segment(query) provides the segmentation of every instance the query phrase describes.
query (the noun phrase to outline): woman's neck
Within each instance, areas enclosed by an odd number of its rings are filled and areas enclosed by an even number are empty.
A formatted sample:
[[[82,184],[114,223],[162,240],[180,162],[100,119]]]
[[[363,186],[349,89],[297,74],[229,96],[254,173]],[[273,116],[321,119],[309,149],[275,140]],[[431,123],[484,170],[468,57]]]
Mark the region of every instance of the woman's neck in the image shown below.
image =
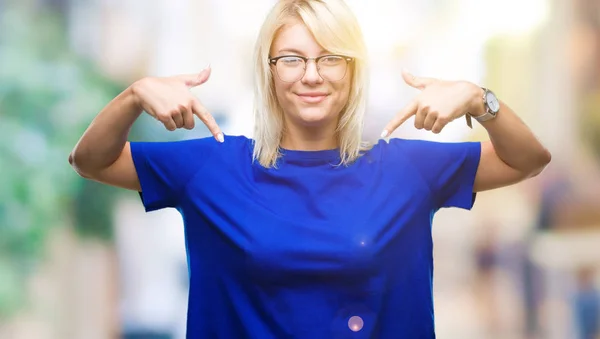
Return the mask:
[[[335,126],[327,128],[306,127],[302,128],[286,126],[281,140],[280,147],[289,150],[294,150],[315,151],[333,149],[339,147],[335,131]]]

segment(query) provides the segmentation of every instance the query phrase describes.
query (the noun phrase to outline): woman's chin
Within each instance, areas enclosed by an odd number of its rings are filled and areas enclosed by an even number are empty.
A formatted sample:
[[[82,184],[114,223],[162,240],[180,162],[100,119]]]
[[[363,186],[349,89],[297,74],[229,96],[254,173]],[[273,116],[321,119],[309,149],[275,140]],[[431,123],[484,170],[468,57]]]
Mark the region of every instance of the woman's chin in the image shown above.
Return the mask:
[[[301,109],[298,113],[298,117],[301,123],[305,125],[310,125],[312,126],[327,123],[332,120],[333,116],[327,112],[328,111],[321,107],[315,107],[313,108],[307,108]]]

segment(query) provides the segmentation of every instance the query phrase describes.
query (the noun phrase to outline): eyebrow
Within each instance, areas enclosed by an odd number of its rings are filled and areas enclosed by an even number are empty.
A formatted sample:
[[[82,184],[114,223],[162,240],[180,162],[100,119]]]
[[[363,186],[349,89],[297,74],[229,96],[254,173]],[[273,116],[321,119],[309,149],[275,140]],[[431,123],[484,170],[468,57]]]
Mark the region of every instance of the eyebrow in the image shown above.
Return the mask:
[[[280,54],[286,52],[295,53],[293,54],[301,55],[305,55],[304,53],[296,49],[292,48],[283,48],[278,51]],[[325,50],[321,50],[319,54],[320,55],[329,54],[330,52]]]

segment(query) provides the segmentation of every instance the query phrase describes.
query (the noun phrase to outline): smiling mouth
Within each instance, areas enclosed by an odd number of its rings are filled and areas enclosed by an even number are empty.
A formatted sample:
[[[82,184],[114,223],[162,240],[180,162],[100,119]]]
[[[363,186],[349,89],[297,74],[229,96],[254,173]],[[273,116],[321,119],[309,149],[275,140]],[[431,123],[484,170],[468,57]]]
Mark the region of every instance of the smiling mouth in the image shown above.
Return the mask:
[[[329,95],[325,94],[298,94],[298,98],[299,97],[301,101],[308,103],[319,103],[323,101]]]

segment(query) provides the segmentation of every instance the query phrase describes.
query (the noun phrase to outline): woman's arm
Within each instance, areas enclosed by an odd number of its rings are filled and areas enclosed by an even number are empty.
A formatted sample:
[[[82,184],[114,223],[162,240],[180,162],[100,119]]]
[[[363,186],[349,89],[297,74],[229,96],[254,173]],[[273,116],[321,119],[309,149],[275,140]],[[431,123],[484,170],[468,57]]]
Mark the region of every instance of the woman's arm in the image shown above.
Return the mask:
[[[496,118],[481,123],[489,135],[490,141],[482,143],[482,150],[480,162],[475,180],[475,191],[483,191],[509,185],[534,176],[540,173],[551,160],[551,154],[539,141],[531,131],[509,106],[501,102]],[[482,96],[482,91],[478,86],[475,90],[474,112],[484,112]]]
[[[119,187],[140,191],[141,189],[127,140],[129,132],[133,124],[143,111],[147,112],[165,125],[168,130],[173,130],[184,127],[190,129],[194,127],[194,115],[198,116],[207,126],[217,140],[223,142],[223,136],[214,119],[196,98],[188,91],[192,87],[197,86],[207,81],[211,70],[208,68],[199,74],[178,76],[166,78],[145,78],[136,82],[111,101],[98,115],[84,133],[69,156],[69,162],[76,171],[83,177]]]
[[[507,105],[501,103],[501,107],[495,118],[482,123],[490,137],[490,141],[482,142],[480,161],[475,178],[474,191],[481,191],[510,185],[539,174],[551,160],[551,156],[547,149],[537,140],[533,133]],[[465,115],[468,111],[476,116],[484,113],[483,89],[475,84],[464,81],[444,81],[432,78],[416,77],[403,71],[403,79],[409,85],[422,91],[390,121],[382,133],[382,137],[386,137],[399,126],[411,117],[415,117],[414,125],[418,129],[425,129],[438,134],[450,122]]]
[[[115,98],[97,115],[78,142],[69,156],[69,162],[78,174],[85,178],[92,179],[116,186],[134,190],[140,190],[140,186],[131,156],[127,139],[131,126],[140,115],[142,110],[136,102],[133,90],[129,87]]]

